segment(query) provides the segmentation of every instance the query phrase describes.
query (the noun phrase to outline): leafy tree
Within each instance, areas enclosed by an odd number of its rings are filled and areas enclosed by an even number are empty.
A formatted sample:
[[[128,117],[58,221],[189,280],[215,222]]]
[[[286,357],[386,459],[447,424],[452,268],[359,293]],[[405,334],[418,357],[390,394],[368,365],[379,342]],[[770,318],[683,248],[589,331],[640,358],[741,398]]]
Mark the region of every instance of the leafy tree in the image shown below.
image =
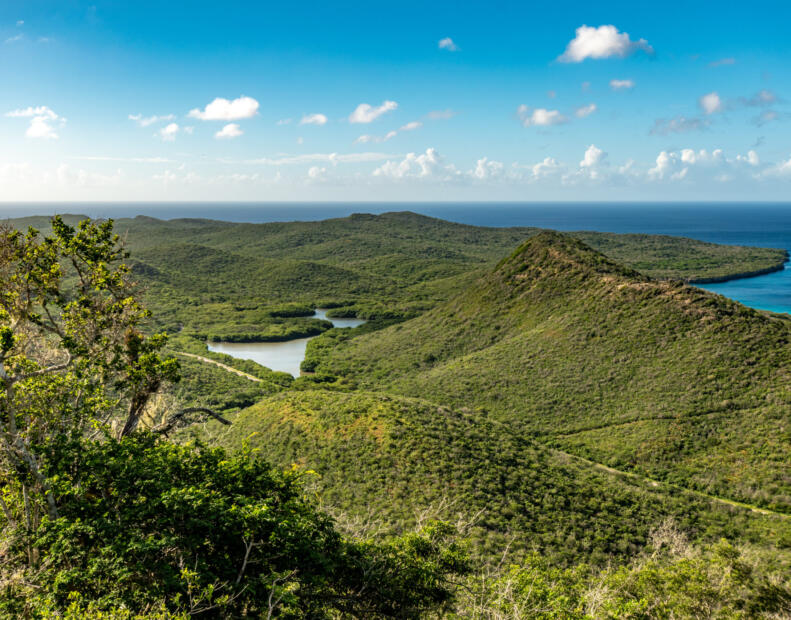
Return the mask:
[[[58,500],[60,518],[43,521],[32,542],[44,561],[35,571],[26,571],[0,599],[0,610],[12,615],[32,615],[49,608],[68,609],[77,595],[100,611],[123,609],[136,611],[161,609],[169,613],[226,617],[252,617],[321,618],[340,613],[356,617],[417,617],[452,603],[450,576],[467,572],[467,558],[449,526],[434,522],[422,531],[382,543],[346,541],[338,534],[330,518],[315,510],[304,498],[299,479],[306,474],[295,471],[280,473],[245,450],[230,456],[221,450],[169,443],[149,432],[140,432],[116,441],[52,441],[47,452],[45,473]]]

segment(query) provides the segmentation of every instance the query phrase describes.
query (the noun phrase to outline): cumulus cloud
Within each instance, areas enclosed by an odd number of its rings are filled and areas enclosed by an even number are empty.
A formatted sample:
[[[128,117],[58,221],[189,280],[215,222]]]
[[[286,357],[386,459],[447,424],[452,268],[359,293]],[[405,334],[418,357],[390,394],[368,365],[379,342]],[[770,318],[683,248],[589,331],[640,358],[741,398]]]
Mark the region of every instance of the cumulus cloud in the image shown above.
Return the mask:
[[[409,153],[400,161],[389,161],[373,171],[373,176],[394,179],[416,178],[421,179],[432,179],[447,180],[458,174],[454,166],[444,164],[444,158],[433,148],[428,148],[424,154]]]
[[[243,131],[241,130],[239,125],[235,123],[231,123],[226,125],[220,130],[215,133],[215,139],[232,139],[243,135]]]
[[[503,176],[505,167],[502,162],[489,160],[486,156],[476,161],[476,167],[472,172],[472,176],[480,180],[487,180]]]
[[[595,103],[591,103],[585,106],[579,107],[575,111],[575,116],[579,118],[583,118],[589,116],[597,110],[597,107]]]
[[[705,114],[710,115],[722,111],[723,107],[722,101],[717,92],[711,92],[700,97],[699,104]]]
[[[147,117],[143,117],[143,115],[138,113],[133,115],[132,114],[128,115],[128,119],[137,123],[139,127],[146,127],[161,122],[172,121],[176,117],[172,114],[157,116],[159,115],[154,115]]]
[[[675,151],[661,151],[656,160],[655,165],[647,171],[647,179],[657,181],[663,180],[678,181],[685,180],[690,181],[696,178],[700,180],[712,180],[720,182],[730,181],[738,175],[746,175],[752,178],[757,176],[755,171],[760,165],[760,160],[757,153],[753,150],[749,150],[746,155],[737,154],[735,158],[728,158],[722,149],[717,148],[712,150],[702,149],[698,150],[688,148]]]
[[[159,137],[164,141],[171,142],[175,140],[180,128],[177,123],[173,122],[160,129],[158,132]]]
[[[194,109],[189,112],[190,117],[202,120],[214,120],[227,121],[251,118],[257,114],[259,106],[259,102],[253,98],[245,96],[232,100],[218,97],[206,106],[204,110]]]
[[[14,43],[20,41],[24,39],[24,35],[23,34],[19,34],[5,39],[5,43],[8,44]]]
[[[395,110],[398,106],[397,102],[385,100],[380,106],[374,107],[366,103],[359,104],[349,117],[349,123],[360,123],[365,124],[370,123],[389,111]]]
[[[281,126],[290,124],[293,120],[291,118],[287,118],[285,119],[281,119],[276,122],[276,126]]]
[[[61,127],[66,124],[66,119],[61,117],[47,106],[39,106],[35,107],[29,106],[29,107],[10,111],[5,114],[6,117],[15,118],[30,118],[28,128],[26,131],[26,137],[34,139],[58,139],[58,135],[56,130],[52,124],[57,122]]]
[[[727,58],[722,58],[718,60],[710,62],[708,66],[713,68],[715,67],[732,65],[736,63],[735,58],[731,57],[725,57]]]
[[[312,180],[316,181],[323,180],[327,170],[325,167],[313,166],[308,169],[308,177]]]
[[[517,114],[524,127],[535,126],[548,126],[557,125],[565,123],[568,119],[557,110],[550,110],[542,108],[538,108],[532,109],[522,103],[517,110]]]
[[[304,115],[300,121],[299,125],[317,125],[321,126],[326,124],[328,122],[328,118],[324,114],[316,113]]]
[[[530,166],[530,171],[533,179],[538,180],[552,176],[561,172],[566,167],[551,157],[547,157],[539,163]]]
[[[450,37],[446,37],[438,41],[438,48],[453,52],[460,50],[458,47]]]
[[[761,176],[766,177],[791,177],[791,157],[788,160],[782,161],[764,170]]]
[[[609,83],[611,89],[615,91],[626,90],[631,89],[635,86],[635,82],[630,79],[612,79]]]
[[[645,39],[632,40],[628,33],[621,32],[613,25],[604,25],[597,27],[591,27],[584,25],[576,29],[576,36],[568,44],[564,53],[558,57],[558,61],[566,63],[577,63],[589,58],[594,59],[600,59],[612,57],[624,58],[639,50],[649,53],[653,53],[653,49]]]
[[[420,128],[424,125],[418,121],[412,121],[400,127],[398,131],[412,131]]]
[[[700,131],[708,128],[708,122],[704,119],[693,117],[678,116],[670,119],[656,119],[654,125],[649,133],[652,135],[667,135],[675,133],[685,133],[693,131]]]

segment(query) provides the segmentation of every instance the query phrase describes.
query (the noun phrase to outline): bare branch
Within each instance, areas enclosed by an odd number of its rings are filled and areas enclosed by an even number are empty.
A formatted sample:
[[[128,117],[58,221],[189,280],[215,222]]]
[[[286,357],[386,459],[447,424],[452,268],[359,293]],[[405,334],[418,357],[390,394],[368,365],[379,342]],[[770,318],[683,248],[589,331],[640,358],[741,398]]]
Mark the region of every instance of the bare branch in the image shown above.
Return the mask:
[[[231,425],[230,421],[224,418],[210,409],[201,407],[192,407],[181,410],[169,417],[166,422],[151,429],[152,432],[166,435],[171,431],[181,422],[183,422],[187,415],[195,413],[203,413],[208,415],[225,425]]]

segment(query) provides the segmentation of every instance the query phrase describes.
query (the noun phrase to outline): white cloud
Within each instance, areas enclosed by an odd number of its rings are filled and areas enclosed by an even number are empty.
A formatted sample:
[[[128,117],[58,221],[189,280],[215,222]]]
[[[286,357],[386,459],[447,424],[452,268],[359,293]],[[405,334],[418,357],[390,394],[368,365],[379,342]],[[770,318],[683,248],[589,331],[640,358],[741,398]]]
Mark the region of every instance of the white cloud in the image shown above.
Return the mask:
[[[791,177],[791,157],[788,160],[779,162],[779,163],[772,166],[763,171],[762,176],[769,177]]]
[[[656,165],[647,171],[647,178],[654,181],[667,179],[674,181],[687,180],[728,182],[740,175],[750,178],[756,178],[755,169],[760,166],[760,159],[754,150],[748,151],[746,155],[737,154],[735,158],[728,158],[722,149],[716,148],[711,150],[703,149],[696,150],[687,148],[676,151],[661,151],[656,160]]]
[[[588,58],[599,59],[614,57],[626,57],[638,50],[642,50],[652,54],[653,50],[644,38],[636,41],[631,40],[628,33],[621,33],[614,25],[602,25],[597,28],[584,25],[576,29],[576,37],[569,42],[565,51],[557,60],[561,62],[572,63],[581,62]]]
[[[39,106],[35,107],[29,106],[30,107],[10,111],[5,114],[6,117],[17,118],[25,118],[29,117],[42,116],[52,120],[56,120],[59,118],[57,114],[47,106]]]
[[[442,38],[438,43],[438,48],[447,50],[453,52],[460,50],[458,47],[450,37]]]
[[[156,114],[149,117],[143,117],[142,114],[133,114],[128,115],[128,119],[136,122],[141,127],[147,127],[153,124],[160,122],[172,121],[176,117],[172,114],[158,116]]]
[[[309,178],[313,180],[323,180],[327,170],[326,168],[317,166],[313,166],[309,168],[308,173]]]
[[[722,111],[723,105],[720,97],[717,92],[711,92],[700,97],[699,104],[704,113],[708,115]]]
[[[384,101],[380,106],[374,107],[366,103],[359,104],[349,117],[349,123],[361,123],[366,124],[371,122],[387,112],[397,109],[398,105],[396,101]]]
[[[569,120],[557,110],[550,110],[542,108],[537,108],[532,110],[527,106],[523,104],[517,108],[517,114],[524,127],[535,126],[548,126],[562,124]]]
[[[61,127],[66,124],[66,119],[62,118],[47,106],[40,106],[34,107],[30,106],[26,108],[13,110],[5,114],[6,117],[17,118],[30,118],[29,125],[26,133],[26,137],[36,139],[56,139],[59,137],[52,123],[57,121]]]
[[[408,153],[401,162],[393,161],[388,161],[373,172],[373,176],[394,179],[416,178],[421,179],[447,180],[459,175],[454,166],[444,164],[444,158],[433,148],[428,148],[424,154]]]
[[[586,150],[583,159],[579,164],[581,168],[594,168],[601,164],[603,160],[607,157],[606,153],[594,145],[592,143]]]
[[[176,123],[170,123],[162,128],[157,132],[160,138],[164,141],[170,142],[174,141],[180,129],[179,125]]]
[[[583,118],[589,116],[597,110],[597,107],[595,103],[591,103],[586,106],[579,107],[575,111],[575,115],[579,118]]]
[[[281,119],[276,122],[277,127],[278,126],[287,125],[291,123],[293,119],[289,118],[285,118],[287,119]]]
[[[546,157],[544,160],[531,166],[530,169],[533,179],[538,180],[546,178],[561,172],[565,166],[551,157]]]
[[[10,44],[21,40],[25,38],[23,34],[19,34],[5,39],[5,44]]]
[[[231,123],[226,125],[220,130],[215,133],[215,139],[232,139],[243,135],[243,132],[237,123]]]
[[[413,131],[420,128],[423,124],[418,121],[413,121],[404,125],[397,130],[392,130],[388,132],[383,136],[377,136],[369,134],[364,134],[358,137],[354,142],[355,144],[360,143],[380,143],[385,142],[395,137],[400,132],[409,131]]]
[[[312,124],[313,125],[324,125],[328,122],[328,118],[323,114],[317,113],[312,114],[304,115],[300,121],[300,125]]]
[[[16,25],[18,27],[20,27],[24,25],[24,20],[17,20]]]
[[[483,180],[487,180],[502,177],[504,170],[504,163],[497,161],[490,161],[487,157],[483,157],[476,162],[476,167],[472,174],[476,179]]]
[[[615,91],[632,89],[635,85],[635,82],[630,79],[612,79],[609,83],[611,89]]]
[[[189,117],[205,120],[216,120],[227,121],[251,118],[257,114],[259,106],[259,102],[251,97],[242,96],[236,99],[230,100],[218,97],[208,104],[202,112],[200,109],[194,109],[189,112]]]

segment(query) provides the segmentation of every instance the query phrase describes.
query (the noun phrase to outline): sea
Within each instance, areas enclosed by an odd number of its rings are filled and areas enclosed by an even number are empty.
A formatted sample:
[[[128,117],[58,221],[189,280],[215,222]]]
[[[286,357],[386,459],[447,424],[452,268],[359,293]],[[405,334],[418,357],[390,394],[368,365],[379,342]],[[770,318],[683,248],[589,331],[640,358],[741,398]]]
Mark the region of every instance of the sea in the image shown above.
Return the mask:
[[[0,219],[59,213],[77,213],[96,218],[118,218],[142,215],[163,219],[200,218],[240,222],[311,221],[348,216],[354,213],[381,213],[395,211],[410,211],[465,224],[500,227],[531,226],[566,231],[581,230],[678,235],[718,243],[782,248],[791,251],[791,203],[756,203],[738,202],[716,203],[645,202],[591,203],[529,202],[521,203],[356,202],[348,203],[249,202],[241,203],[146,203],[93,202],[89,203],[0,203]],[[783,271],[721,283],[701,285],[706,289],[727,296],[753,308],[791,314],[791,264]]]

